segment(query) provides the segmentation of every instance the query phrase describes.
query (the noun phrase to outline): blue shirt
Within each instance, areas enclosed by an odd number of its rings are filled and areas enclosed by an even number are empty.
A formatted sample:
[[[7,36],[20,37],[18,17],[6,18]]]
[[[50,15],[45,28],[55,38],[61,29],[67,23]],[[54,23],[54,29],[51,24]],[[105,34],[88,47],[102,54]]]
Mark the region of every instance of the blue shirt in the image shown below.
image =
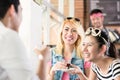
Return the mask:
[[[81,67],[81,69],[84,73],[84,60],[76,56],[76,52],[77,51],[73,50],[72,55],[71,64],[73,64],[77,66],[79,66],[80,69]],[[51,62],[52,66],[58,62],[59,61],[63,61],[64,59],[62,55],[60,54],[56,54],[55,50],[53,48],[51,51]],[[61,80],[62,79],[63,71],[56,71],[54,76],[54,80]],[[73,75],[70,74],[70,80],[76,80],[74,79],[78,78],[77,74]]]

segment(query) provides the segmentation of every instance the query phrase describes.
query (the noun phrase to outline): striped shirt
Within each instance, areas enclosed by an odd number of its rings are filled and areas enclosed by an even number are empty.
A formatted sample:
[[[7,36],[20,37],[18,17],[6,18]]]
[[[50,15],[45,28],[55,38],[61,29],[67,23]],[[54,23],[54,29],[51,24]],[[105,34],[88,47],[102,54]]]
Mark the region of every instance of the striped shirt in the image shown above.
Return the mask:
[[[120,59],[116,59],[116,61],[115,59],[109,67],[107,74],[104,74],[104,75],[99,71],[101,70],[97,67],[98,66],[93,63],[91,67],[92,67],[92,70],[96,73],[98,80],[113,80],[117,77],[120,76]]]

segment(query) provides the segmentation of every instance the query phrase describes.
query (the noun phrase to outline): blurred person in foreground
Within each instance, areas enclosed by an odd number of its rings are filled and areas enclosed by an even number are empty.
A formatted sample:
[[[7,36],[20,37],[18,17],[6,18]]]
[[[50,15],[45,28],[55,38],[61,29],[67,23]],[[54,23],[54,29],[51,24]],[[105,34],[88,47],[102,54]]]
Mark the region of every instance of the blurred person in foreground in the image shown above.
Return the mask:
[[[33,71],[31,67],[33,65],[31,65],[27,55],[25,47],[18,34],[19,28],[22,18],[22,8],[20,4],[19,0],[0,0],[0,80],[39,80],[39,79],[36,73],[34,72]],[[42,73],[43,76],[45,75],[43,75],[45,72],[44,73],[45,64],[45,60],[42,60],[44,67],[40,70],[38,71]],[[41,78],[41,80],[45,80],[43,79]],[[44,55],[46,55],[45,53]]]

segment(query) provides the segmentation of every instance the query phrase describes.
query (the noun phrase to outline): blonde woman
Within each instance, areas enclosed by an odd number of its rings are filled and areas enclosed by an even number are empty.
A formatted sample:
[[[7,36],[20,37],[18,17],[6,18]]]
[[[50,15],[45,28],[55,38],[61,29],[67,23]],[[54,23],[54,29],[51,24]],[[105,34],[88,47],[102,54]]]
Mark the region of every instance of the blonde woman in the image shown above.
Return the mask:
[[[71,17],[67,17],[63,22],[61,26],[61,30],[60,30],[58,43],[55,48],[51,49],[51,56],[50,65],[48,65],[48,71],[49,77],[48,75],[49,80],[74,80],[78,78],[78,77],[75,73],[73,76],[73,73],[69,74],[68,72],[73,68],[70,68],[69,64],[73,64],[79,66],[79,67],[84,73],[84,62],[82,58],[80,47],[80,45],[84,36],[84,31],[79,19],[77,18]],[[71,69],[68,69],[69,68]]]

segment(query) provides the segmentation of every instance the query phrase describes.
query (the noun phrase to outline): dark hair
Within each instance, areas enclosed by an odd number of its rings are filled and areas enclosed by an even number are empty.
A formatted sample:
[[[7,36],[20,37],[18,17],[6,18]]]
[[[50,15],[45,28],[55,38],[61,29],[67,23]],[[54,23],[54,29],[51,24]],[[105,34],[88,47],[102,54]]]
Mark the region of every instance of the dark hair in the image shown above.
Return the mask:
[[[97,36],[96,38],[100,45],[100,47],[104,44],[106,44],[108,48],[107,49],[108,53],[107,51],[105,55],[109,56],[110,57],[116,58],[117,57],[116,54],[116,49],[114,44],[110,42],[109,42],[108,38],[109,39],[105,32],[103,31],[101,31],[101,37]],[[105,42],[106,39],[107,42]],[[104,41],[104,39],[105,39],[105,40]]]
[[[104,13],[99,9],[94,9],[90,12],[90,16],[91,15],[99,13]]]
[[[108,47],[105,55],[109,56],[110,57],[116,58],[117,57],[116,54],[116,49],[114,45],[114,44],[109,42],[108,37],[104,31],[101,31],[101,35],[99,36],[94,36],[98,43],[99,43],[99,47],[102,47],[102,45],[107,45],[107,47]],[[87,34],[90,35],[92,34]],[[87,35],[86,34],[86,36],[87,36]]]
[[[116,49],[115,45],[114,44],[110,42],[110,46],[108,52],[109,53],[108,56],[115,58],[117,58]]]
[[[7,11],[12,4],[13,4],[16,12],[18,12],[18,7],[20,3],[19,0],[0,0],[0,21],[3,17],[4,19],[4,17],[7,12]]]

